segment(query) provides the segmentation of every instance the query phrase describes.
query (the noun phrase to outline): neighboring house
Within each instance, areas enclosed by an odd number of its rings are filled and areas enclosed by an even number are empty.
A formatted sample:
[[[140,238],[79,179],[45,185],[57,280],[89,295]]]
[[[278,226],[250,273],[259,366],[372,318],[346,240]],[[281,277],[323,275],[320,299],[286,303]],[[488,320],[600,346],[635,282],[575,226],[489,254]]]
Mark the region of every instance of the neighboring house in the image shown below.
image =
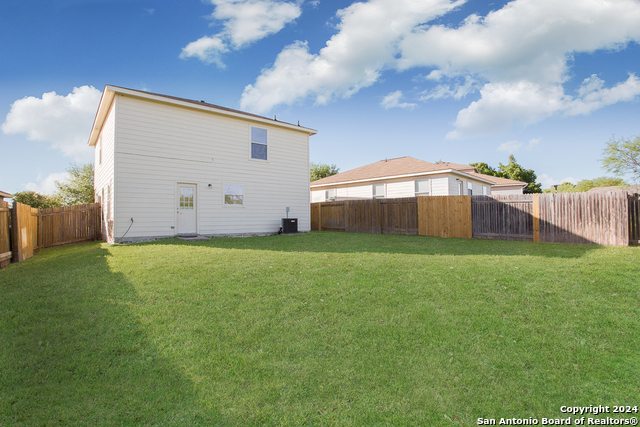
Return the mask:
[[[607,192],[624,191],[628,191],[632,193],[640,193],[640,185],[632,185],[628,186],[618,186],[600,187],[596,187],[592,188],[587,191],[589,193],[602,193]]]
[[[329,200],[337,200],[411,197],[425,195],[476,195],[521,194],[528,183],[480,174],[475,167],[451,163],[432,163],[409,157],[387,159],[311,182],[311,202],[319,202]]]
[[[4,198],[11,198],[12,196],[12,194],[6,192],[0,191],[0,201],[3,201]]]
[[[109,242],[134,240],[181,235],[225,235],[278,232],[289,207],[289,217],[298,218],[298,231],[310,231],[309,182],[309,136],[316,134],[315,130],[207,103],[107,85],[103,93],[88,144],[95,148],[95,171],[94,184],[96,199],[103,204],[103,237]]]

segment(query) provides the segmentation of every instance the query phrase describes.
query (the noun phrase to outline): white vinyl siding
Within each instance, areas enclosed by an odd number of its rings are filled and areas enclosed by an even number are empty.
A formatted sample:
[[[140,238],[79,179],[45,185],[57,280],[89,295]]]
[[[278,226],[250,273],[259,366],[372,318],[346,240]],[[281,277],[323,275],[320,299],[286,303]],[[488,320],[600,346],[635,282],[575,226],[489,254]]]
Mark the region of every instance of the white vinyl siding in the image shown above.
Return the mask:
[[[325,190],[315,190],[311,192],[311,203],[316,203],[325,201]]]
[[[107,230],[107,217],[112,218],[114,209],[113,198],[108,200],[106,191],[107,187],[112,185],[112,181],[114,176],[115,128],[115,106],[112,105],[106,118],[99,138],[99,149],[95,150],[94,171],[94,187],[97,202],[99,196],[102,207],[102,238],[108,241]]]
[[[126,237],[175,236],[176,216],[176,182],[190,182],[198,185],[197,200],[198,234],[228,234],[277,232],[286,213],[286,207],[290,207],[289,217],[298,218],[298,227],[301,232],[310,230],[308,133],[261,124],[255,125],[268,131],[269,162],[255,162],[247,156],[247,144],[250,139],[250,121],[163,103],[117,94],[117,167],[115,184],[117,204],[115,232],[116,238],[122,236],[131,223],[130,217],[136,221]],[[223,183],[243,183],[244,209],[230,209],[224,206]]]
[[[356,184],[356,185],[349,187],[340,187],[336,188],[336,200],[362,199],[368,199],[372,198],[372,189],[371,185],[360,185]]]
[[[386,198],[394,198],[413,197],[412,191],[413,189],[413,181],[402,180],[400,181],[394,180],[396,181],[390,181],[386,183]]]

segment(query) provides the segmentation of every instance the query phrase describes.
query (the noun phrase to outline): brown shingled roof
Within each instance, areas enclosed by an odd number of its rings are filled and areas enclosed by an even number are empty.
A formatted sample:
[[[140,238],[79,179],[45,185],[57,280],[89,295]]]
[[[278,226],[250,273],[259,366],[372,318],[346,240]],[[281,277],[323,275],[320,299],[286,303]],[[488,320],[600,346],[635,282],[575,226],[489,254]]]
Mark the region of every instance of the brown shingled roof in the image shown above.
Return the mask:
[[[408,156],[399,158],[387,159],[334,175],[311,182],[311,187],[330,184],[377,179],[386,177],[410,175],[452,170],[493,182],[497,185],[527,185],[523,182],[490,176],[478,173],[476,167],[446,162],[432,163],[420,160]]]

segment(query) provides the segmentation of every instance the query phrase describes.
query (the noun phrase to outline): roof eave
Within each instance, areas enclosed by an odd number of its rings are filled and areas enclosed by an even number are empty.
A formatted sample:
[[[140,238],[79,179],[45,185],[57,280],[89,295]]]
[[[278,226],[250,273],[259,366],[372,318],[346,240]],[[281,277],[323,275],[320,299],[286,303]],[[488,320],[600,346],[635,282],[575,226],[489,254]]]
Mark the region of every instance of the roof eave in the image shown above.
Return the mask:
[[[480,178],[475,177],[459,171],[451,169],[445,169],[447,170],[442,170],[427,172],[422,172],[418,173],[401,175],[380,177],[357,180],[338,182],[323,184],[313,185],[313,183],[310,184],[310,188],[318,187],[317,188],[330,186],[337,185],[342,185],[375,181],[391,179],[408,178],[429,175],[444,174],[449,173],[462,176],[486,183],[492,186],[496,184],[488,180]]]
[[[112,92],[114,97],[116,93],[154,101],[167,104],[176,105],[191,109],[210,112],[217,114],[270,125],[285,128],[296,131],[307,133],[309,136],[317,134],[317,130],[305,127],[254,115],[244,114],[240,112],[230,111],[213,107],[208,104],[199,105],[196,103],[183,101],[176,99],[146,92],[138,91],[115,86],[107,85],[105,88],[105,93]]]

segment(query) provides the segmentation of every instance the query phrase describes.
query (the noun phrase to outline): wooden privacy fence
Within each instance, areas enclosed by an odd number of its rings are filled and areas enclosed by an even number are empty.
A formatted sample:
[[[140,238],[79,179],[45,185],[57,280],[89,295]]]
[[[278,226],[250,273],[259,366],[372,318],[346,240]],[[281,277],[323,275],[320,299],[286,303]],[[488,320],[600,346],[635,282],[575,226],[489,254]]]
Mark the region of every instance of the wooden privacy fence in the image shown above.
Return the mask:
[[[38,216],[39,220],[38,248],[43,248],[100,239],[101,237],[101,210],[99,202],[92,204],[88,204],[46,209],[40,209]]]
[[[10,262],[19,262],[33,256],[35,250],[54,246],[100,239],[101,235],[101,209],[99,203],[47,209],[37,209],[15,202],[10,209],[7,202],[0,202],[0,269]]]
[[[7,202],[0,201],[0,268],[4,267],[10,263],[12,255],[11,248],[10,226],[11,222],[11,210]]]
[[[417,235],[418,231],[417,198],[354,200],[336,202],[316,203],[311,204],[311,230],[358,232],[376,234],[402,234]]]
[[[640,242],[640,201],[637,195],[630,195],[626,192],[605,193],[576,193],[497,196],[438,196],[396,199],[355,200],[315,203],[311,205],[311,220],[312,230],[341,231],[386,234],[417,234],[428,236],[536,241],[545,242],[594,244],[622,246]]]

